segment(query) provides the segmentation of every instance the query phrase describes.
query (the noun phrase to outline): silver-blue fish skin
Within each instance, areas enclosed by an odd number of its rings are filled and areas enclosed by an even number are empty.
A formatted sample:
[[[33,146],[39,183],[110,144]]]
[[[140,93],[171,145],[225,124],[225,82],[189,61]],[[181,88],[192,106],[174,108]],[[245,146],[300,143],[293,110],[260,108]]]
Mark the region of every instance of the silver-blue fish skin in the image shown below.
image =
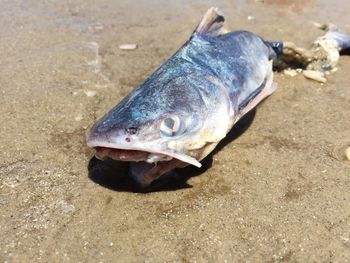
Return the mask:
[[[187,42],[167,61],[154,72],[145,82],[135,89],[108,113],[93,126],[87,140],[88,145],[92,147],[105,147],[115,149],[122,149],[126,151],[124,157],[113,157],[133,160],[131,150],[151,153],[142,162],[138,159],[130,163],[130,174],[142,188],[147,186],[162,175],[169,172],[173,169],[191,164],[200,167],[200,161],[212,151],[220,140],[224,138],[235,122],[260,101],[272,92],[269,88],[272,82],[272,59],[276,57],[275,48],[255,34],[244,31],[239,31],[219,35],[199,34],[196,30]],[[162,126],[169,116],[173,116],[169,123],[176,121],[178,123],[176,131],[170,135],[162,131]],[[154,167],[146,162],[155,163]]]
[[[230,99],[230,103],[237,115],[241,105],[261,88],[267,75],[271,70],[270,60],[272,49],[258,36],[252,33],[244,31],[237,31],[218,36],[201,35],[194,33],[190,39],[167,61],[150,76],[146,81],[133,91],[100,120],[91,131],[90,139],[95,138],[108,139],[110,133],[126,131],[130,127],[139,128],[158,120],[166,113],[174,113],[188,117],[195,121],[190,122],[192,127],[187,129],[192,130],[200,127],[201,123],[222,103],[221,88],[225,87]],[[139,140],[152,140],[152,138],[143,137]],[[216,81],[212,81],[213,77]]]

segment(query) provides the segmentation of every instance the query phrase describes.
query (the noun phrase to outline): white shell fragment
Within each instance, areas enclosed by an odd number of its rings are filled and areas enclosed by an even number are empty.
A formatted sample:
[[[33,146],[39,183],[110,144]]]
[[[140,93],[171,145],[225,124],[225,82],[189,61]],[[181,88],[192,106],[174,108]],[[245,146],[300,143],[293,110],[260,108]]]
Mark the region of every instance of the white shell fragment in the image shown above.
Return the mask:
[[[295,69],[286,69],[282,72],[286,75],[287,75],[291,77],[295,77],[298,73]]]
[[[328,80],[325,77],[324,73],[319,71],[309,70],[305,70],[304,69],[303,74],[306,78],[310,79],[323,83],[324,83]]]
[[[94,97],[97,93],[96,91],[90,90],[86,90],[83,92],[87,95],[86,96],[90,97]]]
[[[349,162],[350,160],[350,145],[345,151],[345,155]]]
[[[135,50],[137,48],[137,44],[121,44],[120,46],[119,44],[119,49],[122,50]]]

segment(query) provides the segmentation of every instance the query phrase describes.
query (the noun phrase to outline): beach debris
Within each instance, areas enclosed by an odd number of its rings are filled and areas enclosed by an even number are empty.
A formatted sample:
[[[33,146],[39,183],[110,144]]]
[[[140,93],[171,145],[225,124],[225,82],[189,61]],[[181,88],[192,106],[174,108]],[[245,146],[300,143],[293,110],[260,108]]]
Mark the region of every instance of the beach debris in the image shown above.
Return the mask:
[[[124,50],[129,51],[137,49],[138,45],[137,47],[137,44],[122,44],[118,46],[120,50]]]
[[[76,121],[81,121],[83,119],[83,115],[82,114],[78,114],[75,118]]]
[[[350,145],[345,151],[345,155],[348,161],[350,161]]]
[[[285,69],[283,72],[284,74],[289,76],[291,77],[295,77],[298,73],[295,69],[287,68],[289,69]]]
[[[101,24],[97,24],[92,27],[95,32],[102,31],[104,28],[105,27]]]
[[[298,67],[303,69],[303,75],[307,78],[323,83],[327,82],[327,76],[337,70],[336,66],[339,60],[340,52],[345,50],[350,49],[350,35],[343,34],[335,25],[329,24],[331,25],[316,25],[319,28],[327,32],[323,35],[315,40],[310,49],[303,48],[298,46],[292,42],[283,42],[283,51],[282,55],[275,63],[275,68],[282,70],[294,67]]]
[[[94,97],[97,93],[96,91],[92,90],[86,90],[83,92],[87,95],[86,96],[90,97]]]
[[[303,74],[306,78],[311,79],[317,81],[321,83],[326,83],[327,79],[326,80],[325,75],[324,73],[320,71],[310,70],[303,70]]]

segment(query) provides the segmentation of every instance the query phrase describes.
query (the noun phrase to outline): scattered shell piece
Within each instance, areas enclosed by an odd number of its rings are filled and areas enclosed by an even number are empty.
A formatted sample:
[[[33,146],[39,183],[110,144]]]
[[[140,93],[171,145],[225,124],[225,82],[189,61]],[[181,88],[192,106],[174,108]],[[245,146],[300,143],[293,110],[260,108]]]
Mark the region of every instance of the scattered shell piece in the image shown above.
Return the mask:
[[[300,73],[304,71],[303,70],[302,68],[298,68],[297,67],[296,72]]]
[[[250,15],[246,18],[249,20],[254,20],[255,18],[255,17]]]
[[[317,22],[314,21],[314,22],[311,23],[317,28],[320,29],[324,28],[324,24]]]
[[[83,92],[87,95],[86,96],[90,97],[94,97],[97,93],[96,91],[91,90],[87,90]]]
[[[345,151],[345,155],[348,160],[350,161],[350,145]]]
[[[135,50],[137,48],[137,44],[121,44],[120,46],[119,44],[119,49],[124,50]]]
[[[94,25],[93,27],[95,31],[100,31],[104,29],[104,26],[99,24],[98,25]]]
[[[305,70],[304,69],[303,74],[306,78],[311,79],[317,81],[321,83],[325,83],[327,81],[323,72],[311,70]]]
[[[286,69],[282,72],[284,72],[284,74],[292,77],[294,77],[299,73],[294,69]]]

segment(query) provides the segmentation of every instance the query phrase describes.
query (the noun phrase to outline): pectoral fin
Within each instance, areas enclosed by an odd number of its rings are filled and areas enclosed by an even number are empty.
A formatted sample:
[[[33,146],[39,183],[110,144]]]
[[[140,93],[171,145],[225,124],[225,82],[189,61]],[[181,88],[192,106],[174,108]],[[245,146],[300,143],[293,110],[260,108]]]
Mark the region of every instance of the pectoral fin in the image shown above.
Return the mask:
[[[259,88],[257,88],[255,92],[254,92],[245,100],[239,105],[239,114],[237,120],[237,121],[247,113],[255,107],[264,99],[275,91],[277,87],[277,84],[272,82],[273,75],[271,72],[271,75],[266,79],[264,81]]]

